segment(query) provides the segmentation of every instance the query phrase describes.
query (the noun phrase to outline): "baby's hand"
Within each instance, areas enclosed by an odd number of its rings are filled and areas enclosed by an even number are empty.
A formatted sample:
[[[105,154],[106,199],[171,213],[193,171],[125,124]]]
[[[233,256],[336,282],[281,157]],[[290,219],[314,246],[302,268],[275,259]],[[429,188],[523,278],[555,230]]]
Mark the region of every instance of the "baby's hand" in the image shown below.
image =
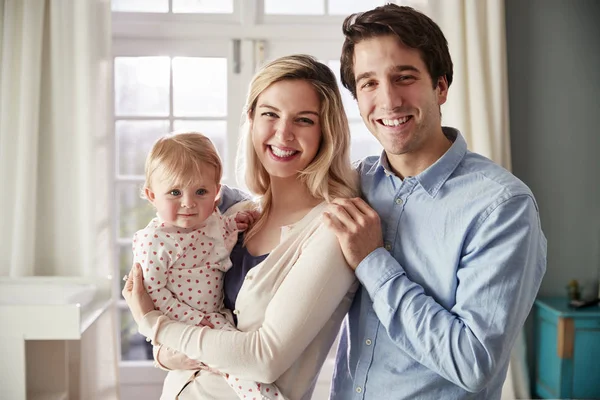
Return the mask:
[[[256,221],[260,215],[260,212],[255,210],[251,211],[241,211],[236,214],[235,219],[238,231],[244,231]]]

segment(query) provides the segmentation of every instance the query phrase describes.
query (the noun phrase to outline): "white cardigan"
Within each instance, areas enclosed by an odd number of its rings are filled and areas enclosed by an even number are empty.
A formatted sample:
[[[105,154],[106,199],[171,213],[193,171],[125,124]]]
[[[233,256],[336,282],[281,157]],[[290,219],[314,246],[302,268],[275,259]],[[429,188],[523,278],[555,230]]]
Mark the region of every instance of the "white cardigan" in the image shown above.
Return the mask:
[[[249,272],[239,292],[236,302],[236,311],[239,331],[226,331],[193,326],[170,320],[157,310],[145,315],[139,327],[140,332],[154,341],[179,351],[216,369],[242,379],[268,383],[275,382],[285,396],[291,400],[310,400],[318,374],[337,333],[358,286],[353,272],[347,264],[335,235],[322,224],[322,214],[327,204],[321,203],[296,224],[282,229],[281,242],[263,262]],[[178,399],[238,399],[222,376],[202,371],[179,395]],[[166,379],[162,399],[174,399],[194,371],[171,371]]]

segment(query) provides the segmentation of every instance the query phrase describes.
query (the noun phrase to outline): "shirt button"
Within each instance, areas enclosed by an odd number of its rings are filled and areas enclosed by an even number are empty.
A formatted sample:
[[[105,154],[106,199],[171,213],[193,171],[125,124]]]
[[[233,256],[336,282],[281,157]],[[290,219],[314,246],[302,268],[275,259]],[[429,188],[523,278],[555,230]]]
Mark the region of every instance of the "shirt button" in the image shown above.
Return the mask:
[[[238,315],[240,314],[240,311],[237,309],[236,308],[233,312],[233,314]]]
[[[362,388],[359,386],[360,387],[356,387],[356,389],[355,389],[357,393],[361,393],[362,392]]]
[[[391,251],[392,247],[390,243],[386,243],[384,247],[387,251]]]
[[[397,198],[395,201],[395,202],[397,205],[401,205],[403,202],[404,201],[400,198]]]
[[[370,339],[367,339],[365,342],[366,345],[369,346],[373,343],[372,342]]]

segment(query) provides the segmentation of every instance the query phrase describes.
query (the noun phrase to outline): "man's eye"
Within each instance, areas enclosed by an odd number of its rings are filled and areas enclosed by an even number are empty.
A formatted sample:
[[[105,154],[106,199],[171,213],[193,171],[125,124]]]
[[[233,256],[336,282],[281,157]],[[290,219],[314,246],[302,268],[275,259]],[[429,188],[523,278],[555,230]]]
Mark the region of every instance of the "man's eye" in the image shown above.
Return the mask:
[[[361,86],[361,88],[369,88],[375,85],[375,82],[371,81],[368,81],[364,83]]]
[[[402,75],[404,76],[399,76],[397,79],[398,82],[407,82],[415,79],[415,77],[411,75]]]
[[[208,193],[206,189],[198,189],[196,192],[197,195],[201,195],[201,196],[206,194]]]
[[[177,189],[176,189],[169,191],[169,194],[173,196],[177,196],[181,195],[181,191]]]

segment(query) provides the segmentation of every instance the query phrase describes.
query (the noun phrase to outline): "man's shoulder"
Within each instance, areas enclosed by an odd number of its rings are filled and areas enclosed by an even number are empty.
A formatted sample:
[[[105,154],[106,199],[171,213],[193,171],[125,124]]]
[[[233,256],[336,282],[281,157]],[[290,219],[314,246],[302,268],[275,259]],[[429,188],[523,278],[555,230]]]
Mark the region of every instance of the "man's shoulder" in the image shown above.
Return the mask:
[[[486,193],[495,198],[501,197],[508,198],[520,195],[528,195],[533,197],[533,193],[527,185],[517,177],[505,168],[485,157],[477,153],[467,152],[463,160],[451,178],[451,180],[457,180],[466,186],[468,190],[476,189],[482,196]]]
[[[369,156],[359,160],[353,161],[352,165],[353,169],[357,171],[361,175],[366,174],[376,169],[380,164],[380,155],[372,155],[374,156]]]

